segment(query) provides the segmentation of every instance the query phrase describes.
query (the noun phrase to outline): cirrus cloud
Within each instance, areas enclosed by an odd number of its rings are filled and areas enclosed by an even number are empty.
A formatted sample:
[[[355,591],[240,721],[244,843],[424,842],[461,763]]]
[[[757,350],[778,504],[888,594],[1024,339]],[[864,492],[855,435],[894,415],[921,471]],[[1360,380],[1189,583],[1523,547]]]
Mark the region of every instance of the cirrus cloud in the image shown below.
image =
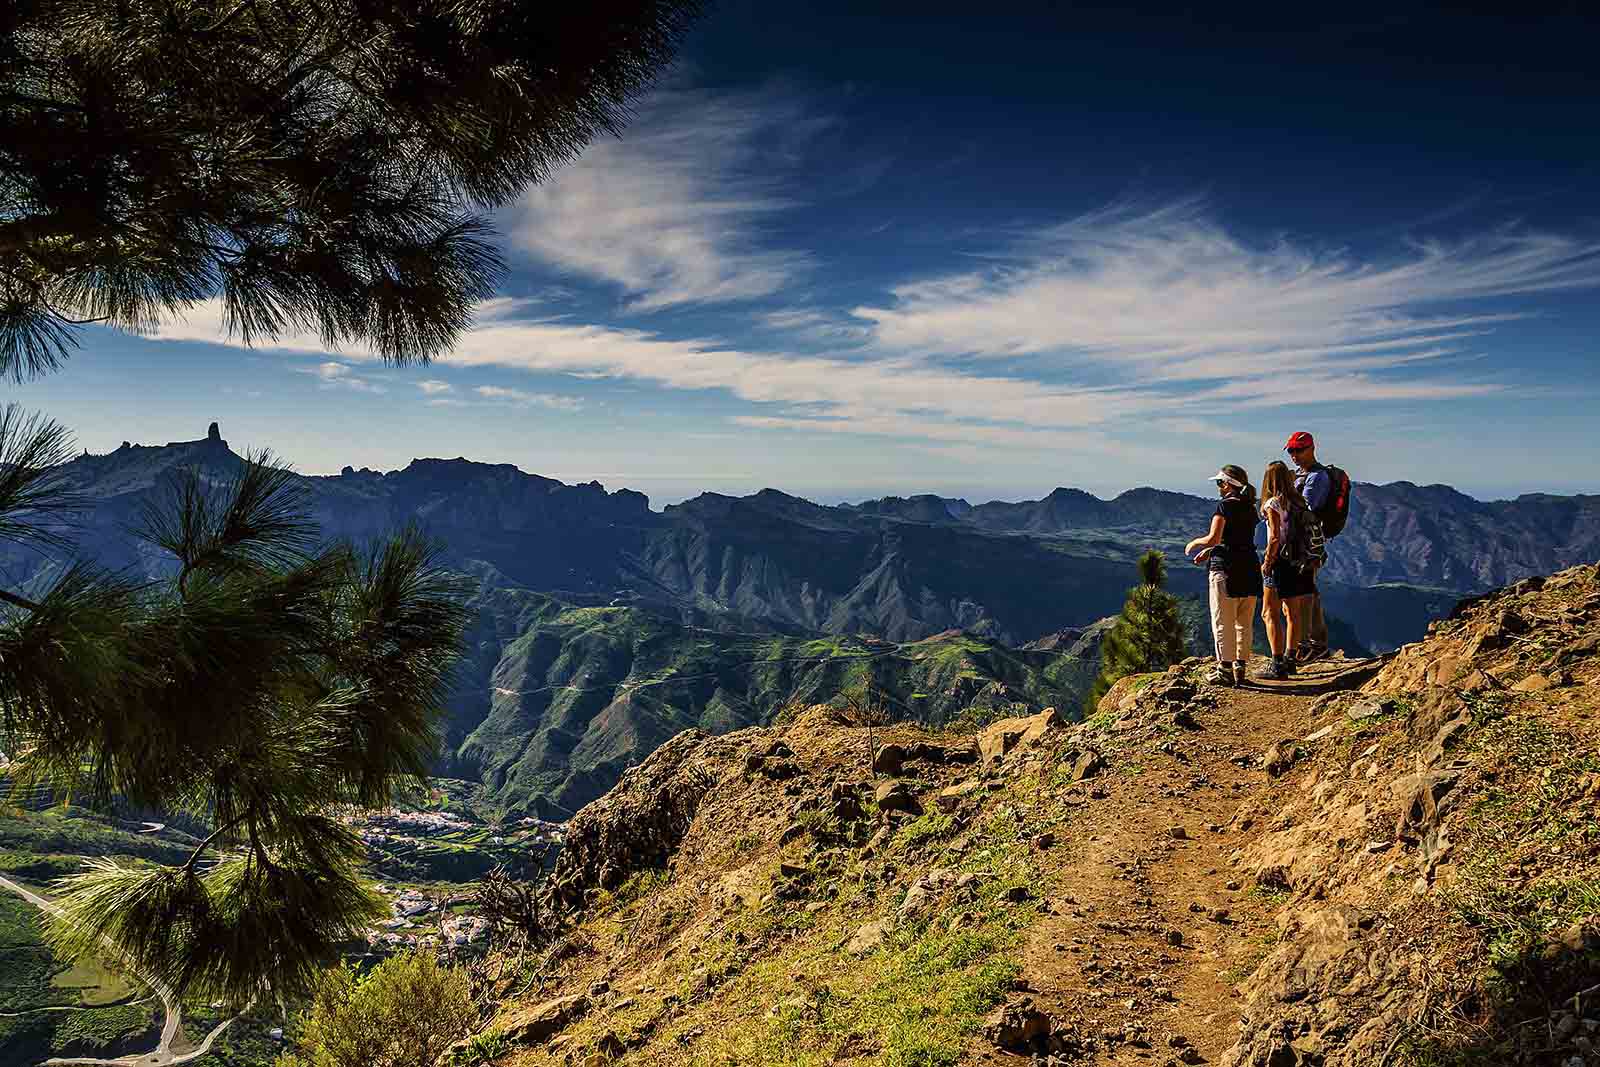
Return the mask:
[[[684,304],[747,300],[775,293],[811,267],[810,252],[765,246],[761,239],[762,221],[792,205],[780,179],[796,145],[829,121],[810,114],[801,98],[778,89],[729,93],[669,87],[645,98],[624,138],[599,141],[547,181],[529,188],[503,216],[514,249],[559,268],[619,286],[630,297],[630,310],[649,311]]]
[[[485,385],[476,387],[473,391],[479,396],[487,400],[508,402],[521,407],[540,407],[548,409],[575,412],[585,407],[582,398],[574,396],[527,391],[515,388]]]
[[[1600,286],[1600,241],[1503,227],[1453,242],[1422,240],[1364,258],[1348,249],[1325,249],[1285,237],[1255,246],[1220,224],[1197,198],[1145,208],[1122,203],[1031,234],[994,251],[986,268],[934,276],[896,286],[887,301],[853,309],[885,349],[986,360],[1030,361],[1047,368],[1106,369],[1147,384],[1221,380],[1254,382],[1291,372],[1368,374],[1471,353],[1472,341],[1497,325],[1523,317],[1520,309],[1461,310],[1475,301]]]

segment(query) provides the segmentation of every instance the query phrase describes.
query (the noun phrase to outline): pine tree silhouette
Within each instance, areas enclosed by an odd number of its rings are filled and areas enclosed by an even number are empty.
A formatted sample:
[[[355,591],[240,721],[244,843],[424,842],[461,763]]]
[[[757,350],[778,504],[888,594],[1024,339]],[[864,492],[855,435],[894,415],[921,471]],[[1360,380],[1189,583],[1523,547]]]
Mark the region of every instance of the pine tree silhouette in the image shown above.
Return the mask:
[[[1130,590],[1121,613],[1103,640],[1101,669],[1086,699],[1085,714],[1094,715],[1101,699],[1121,677],[1163,669],[1182,659],[1185,653],[1184,636],[1177,599],[1164,588],[1167,578],[1164,554],[1150,549],[1138,561],[1140,584]]]
[[[0,6],[0,375],[19,381],[55,370],[76,346],[79,328],[90,321],[141,333],[215,298],[229,334],[249,344],[295,333],[313,333],[328,347],[363,347],[396,364],[423,363],[450,350],[480,301],[494,295],[505,265],[491,237],[491,213],[577,155],[591,140],[621,130],[633,102],[668,63],[700,7],[698,0],[591,0],[568,4],[489,0],[160,0],[32,0]]]
[[[213,828],[181,866],[97,859],[55,884],[56,911],[45,917],[45,937],[64,957],[83,958],[112,947],[136,968],[177,992],[240,1005],[309,995],[323,968],[389,908],[367,883],[363,842],[334,816],[340,810],[382,808],[429,773],[465,627],[470,586],[439,566],[437,546],[411,527],[366,548],[320,541],[303,487],[268,454],[241,459],[230,474],[194,467],[173,474],[150,498],[133,531],[149,550],[171,559],[171,577],[151,582],[63,556],[60,573],[35,587],[0,590],[0,748],[12,756],[6,774],[25,797],[41,785],[99,811],[118,803],[184,816]],[[8,404],[0,408],[0,541],[60,549],[59,521],[82,501],[65,472],[71,442],[61,425]]]

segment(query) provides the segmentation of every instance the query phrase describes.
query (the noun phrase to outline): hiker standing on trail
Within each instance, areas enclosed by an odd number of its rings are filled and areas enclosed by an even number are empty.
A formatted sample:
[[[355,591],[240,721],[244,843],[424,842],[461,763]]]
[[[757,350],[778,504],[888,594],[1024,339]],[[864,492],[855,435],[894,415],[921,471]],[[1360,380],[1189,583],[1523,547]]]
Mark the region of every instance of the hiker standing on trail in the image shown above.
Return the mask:
[[[1313,435],[1305,431],[1297,431],[1290,436],[1284,448],[1296,466],[1294,485],[1309,511],[1319,516],[1328,508],[1334,487],[1329,470],[1317,461]],[[1309,571],[1310,589],[1302,608],[1301,642],[1293,649],[1297,663],[1306,663],[1328,655],[1328,631],[1320,593],[1316,581],[1316,567]]]
[[[1272,655],[1269,677],[1275,680],[1285,680],[1294,668],[1288,652],[1302,640],[1305,600],[1314,587],[1314,581],[1295,556],[1296,533],[1305,526],[1310,514],[1286,464],[1281,461],[1272,461],[1263,475],[1261,490],[1261,516],[1267,522],[1268,540],[1260,571],[1264,575],[1263,614]]]
[[[1197,563],[1208,563],[1210,610],[1217,665],[1209,680],[1215,684],[1232,685],[1244,683],[1253,640],[1253,623],[1257,598],[1262,594],[1263,580],[1253,538],[1258,521],[1254,490],[1244,469],[1236,465],[1224,465],[1213,477],[1221,497],[1207,535],[1188,542],[1185,555],[1193,555]]]

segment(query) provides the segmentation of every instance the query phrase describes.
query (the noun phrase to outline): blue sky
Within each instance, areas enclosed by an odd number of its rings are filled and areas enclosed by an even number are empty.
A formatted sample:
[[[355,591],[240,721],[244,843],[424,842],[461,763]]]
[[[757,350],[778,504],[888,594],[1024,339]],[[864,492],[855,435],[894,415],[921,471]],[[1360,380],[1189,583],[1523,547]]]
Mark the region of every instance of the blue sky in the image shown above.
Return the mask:
[[[497,215],[511,276],[455,351],[430,367],[398,369],[297,336],[248,351],[225,341],[211,306],[142,338],[95,329],[62,373],[8,390],[71,426],[88,450],[197,437],[215,419],[234,446],[270,446],[305,472],[401,467],[415,456],[467,456],[560,478],[640,489],[659,506],[703,489],[741,493],[772,486],[826,501],[928,491],[982,499],[1036,497],[1061,484],[1107,494],[1144,483],[1197,492],[1223,461],[1259,470],[1293,429],[1310,429],[1358,480],[1447,482],[1477,496],[1600,491],[1594,410],[1600,383],[1600,142],[1594,138],[1593,24],[1407,12],[1237,16],[1248,30],[1176,17],[1002,3],[982,8],[887,4],[769,5],[728,0],[713,10],[620,139],[604,141]]]

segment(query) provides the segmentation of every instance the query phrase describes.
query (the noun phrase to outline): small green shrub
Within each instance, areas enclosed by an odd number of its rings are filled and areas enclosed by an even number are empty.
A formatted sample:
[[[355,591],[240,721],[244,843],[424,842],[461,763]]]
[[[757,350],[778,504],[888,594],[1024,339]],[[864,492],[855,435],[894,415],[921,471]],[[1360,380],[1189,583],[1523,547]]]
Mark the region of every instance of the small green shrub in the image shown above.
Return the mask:
[[[937,814],[925,814],[917,818],[898,831],[893,840],[893,847],[903,851],[912,851],[928,843],[942,839],[950,835],[955,829],[955,819],[953,815],[941,813]]]
[[[469,1033],[478,1018],[466,972],[460,969],[440,965],[432,955],[412,951],[389,958],[363,977],[344,964],[323,974],[310,1007],[298,1020],[293,1051],[280,1055],[276,1067],[436,1067],[446,1048]]]
[[[448,1062],[449,1067],[478,1067],[508,1053],[513,1046],[507,1034],[500,1030],[491,1028],[468,1039],[464,1045],[453,1050]]]

